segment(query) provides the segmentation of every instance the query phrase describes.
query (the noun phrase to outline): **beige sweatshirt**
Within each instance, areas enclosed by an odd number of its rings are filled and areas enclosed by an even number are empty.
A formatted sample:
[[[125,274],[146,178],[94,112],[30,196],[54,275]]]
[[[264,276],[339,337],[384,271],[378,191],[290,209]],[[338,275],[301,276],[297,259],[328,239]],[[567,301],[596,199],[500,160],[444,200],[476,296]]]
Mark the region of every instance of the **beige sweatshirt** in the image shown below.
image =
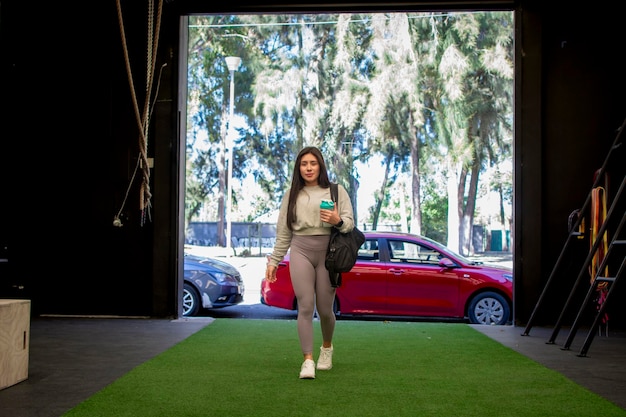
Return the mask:
[[[285,193],[280,207],[276,230],[276,242],[270,257],[270,264],[276,266],[282,261],[291,244],[292,235],[329,235],[333,226],[327,223],[322,222],[320,218],[320,203],[323,198],[331,201],[330,188],[323,188],[319,186],[306,186],[300,191],[296,203],[296,221],[293,225],[293,232],[287,226],[287,214],[289,198],[289,190]],[[340,183],[338,189],[338,213],[343,222],[340,232],[349,232],[354,226],[353,208],[348,193]]]

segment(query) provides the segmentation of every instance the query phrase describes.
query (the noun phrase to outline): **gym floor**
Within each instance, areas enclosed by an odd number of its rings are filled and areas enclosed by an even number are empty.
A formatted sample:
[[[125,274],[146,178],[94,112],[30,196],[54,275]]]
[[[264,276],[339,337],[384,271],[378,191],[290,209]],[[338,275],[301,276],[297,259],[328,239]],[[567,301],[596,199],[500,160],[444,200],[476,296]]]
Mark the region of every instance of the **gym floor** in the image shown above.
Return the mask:
[[[39,317],[31,319],[29,354],[29,378],[0,391],[0,416],[13,417],[58,417],[134,368],[210,324],[211,318],[194,318],[173,320],[159,319]],[[583,356],[579,355],[588,333],[579,329],[568,349],[561,348],[569,335],[568,329],[560,329],[554,343],[548,343],[553,332],[551,328],[532,328],[524,335],[525,328],[510,326],[473,326],[493,339],[546,366],[563,374],[570,379],[625,409],[626,399],[626,333],[596,335]]]

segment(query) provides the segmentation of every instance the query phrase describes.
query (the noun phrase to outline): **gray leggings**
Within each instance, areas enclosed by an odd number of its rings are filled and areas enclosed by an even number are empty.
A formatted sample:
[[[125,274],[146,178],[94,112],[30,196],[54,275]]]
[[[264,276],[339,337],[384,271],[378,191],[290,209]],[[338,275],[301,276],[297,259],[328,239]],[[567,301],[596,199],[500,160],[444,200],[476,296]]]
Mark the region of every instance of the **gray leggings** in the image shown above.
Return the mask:
[[[333,306],[335,295],[335,289],[330,284],[329,275],[324,262],[330,235],[301,236],[293,235],[290,250],[290,272],[292,284],[298,303],[297,328],[303,354],[313,354],[313,317],[316,307],[320,322],[323,341],[332,341],[335,327],[335,316],[333,310]]]

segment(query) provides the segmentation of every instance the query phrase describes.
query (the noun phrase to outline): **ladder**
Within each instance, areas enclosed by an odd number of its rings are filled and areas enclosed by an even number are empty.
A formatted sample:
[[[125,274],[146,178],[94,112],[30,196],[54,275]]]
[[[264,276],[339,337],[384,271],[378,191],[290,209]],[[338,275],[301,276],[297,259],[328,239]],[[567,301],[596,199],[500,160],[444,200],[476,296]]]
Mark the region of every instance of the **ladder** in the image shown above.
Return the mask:
[[[626,211],[625,211],[617,228],[614,237],[609,245],[607,252],[601,263],[590,287],[571,328],[568,336],[563,346],[564,351],[569,349],[577,331],[580,326],[580,322],[585,308],[592,299],[594,294],[604,282],[607,284],[608,289],[606,294],[599,306],[592,325],[578,355],[579,356],[586,356],[588,350],[593,340],[595,333],[599,326],[606,309],[606,306],[612,292],[613,292],[619,278],[626,275],[626,255],[623,254],[626,247],[626,238],[622,239],[617,238],[620,234],[626,223]],[[621,256],[621,262],[617,274],[612,277],[604,277],[600,276],[613,252],[620,249],[622,251],[616,255]],[[621,191],[626,183],[626,176],[625,176],[620,189]],[[599,238],[603,237],[600,234]]]
[[[622,229],[626,232],[626,211],[625,211],[605,254],[584,300],[579,310],[563,348],[568,350],[579,327],[584,310],[601,284],[606,283],[608,289],[603,300],[599,305],[591,328],[578,356],[585,356],[593,339],[593,335],[598,328],[606,309],[607,303],[620,277],[626,275],[626,256],[621,248],[626,249],[626,236],[619,238]],[[579,213],[577,220],[570,230],[566,241],[529,319],[522,336],[529,335],[537,314],[548,292],[550,285],[556,276],[564,261],[571,243],[581,235],[578,231],[585,214],[590,209],[593,191],[603,179],[612,156],[621,147],[621,136],[626,128],[626,120],[624,120],[602,166],[598,172],[593,185]],[[575,281],[547,343],[554,344],[562,325],[566,312],[571,304],[579,286],[584,280],[590,265],[603,240],[604,235],[612,221],[619,201],[626,188],[626,175],[625,175],[594,241]],[[620,266],[615,276],[611,277],[604,277],[600,276],[609,262],[609,258],[618,260]]]

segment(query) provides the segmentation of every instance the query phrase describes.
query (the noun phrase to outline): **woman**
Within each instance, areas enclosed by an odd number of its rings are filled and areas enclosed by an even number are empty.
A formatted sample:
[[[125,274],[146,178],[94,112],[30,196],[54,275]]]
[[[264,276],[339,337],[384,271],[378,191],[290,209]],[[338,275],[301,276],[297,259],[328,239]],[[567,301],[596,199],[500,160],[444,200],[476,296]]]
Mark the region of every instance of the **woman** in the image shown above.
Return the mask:
[[[332,366],[333,347],[332,342],[335,326],[335,316],[333,310],[335,290],[330,283],[329,273],[325,266],[325,258],[332,226],[343,232],[349,231],[354,227],[353,208],[349,197],[344,187],[339,184],[338,201],[331,210],[320,209],[321,200],[331,200],[329,179],[325,162],[320,150],[315,147],[304,147],[297,156],[290,189],[283,198],[280,208],[276,233],[276,242],[268,263],[264,279],[271,283],[276,281],[276,269],[290,248],[290,272],[292,284],[298,304],[297,329],[304,360],[299,375],[301,379],[314,379],[316,366],[313,357],[313,317],[316,308],[319,318],[323,340],[317,364],[317,370],[330,370]]]

